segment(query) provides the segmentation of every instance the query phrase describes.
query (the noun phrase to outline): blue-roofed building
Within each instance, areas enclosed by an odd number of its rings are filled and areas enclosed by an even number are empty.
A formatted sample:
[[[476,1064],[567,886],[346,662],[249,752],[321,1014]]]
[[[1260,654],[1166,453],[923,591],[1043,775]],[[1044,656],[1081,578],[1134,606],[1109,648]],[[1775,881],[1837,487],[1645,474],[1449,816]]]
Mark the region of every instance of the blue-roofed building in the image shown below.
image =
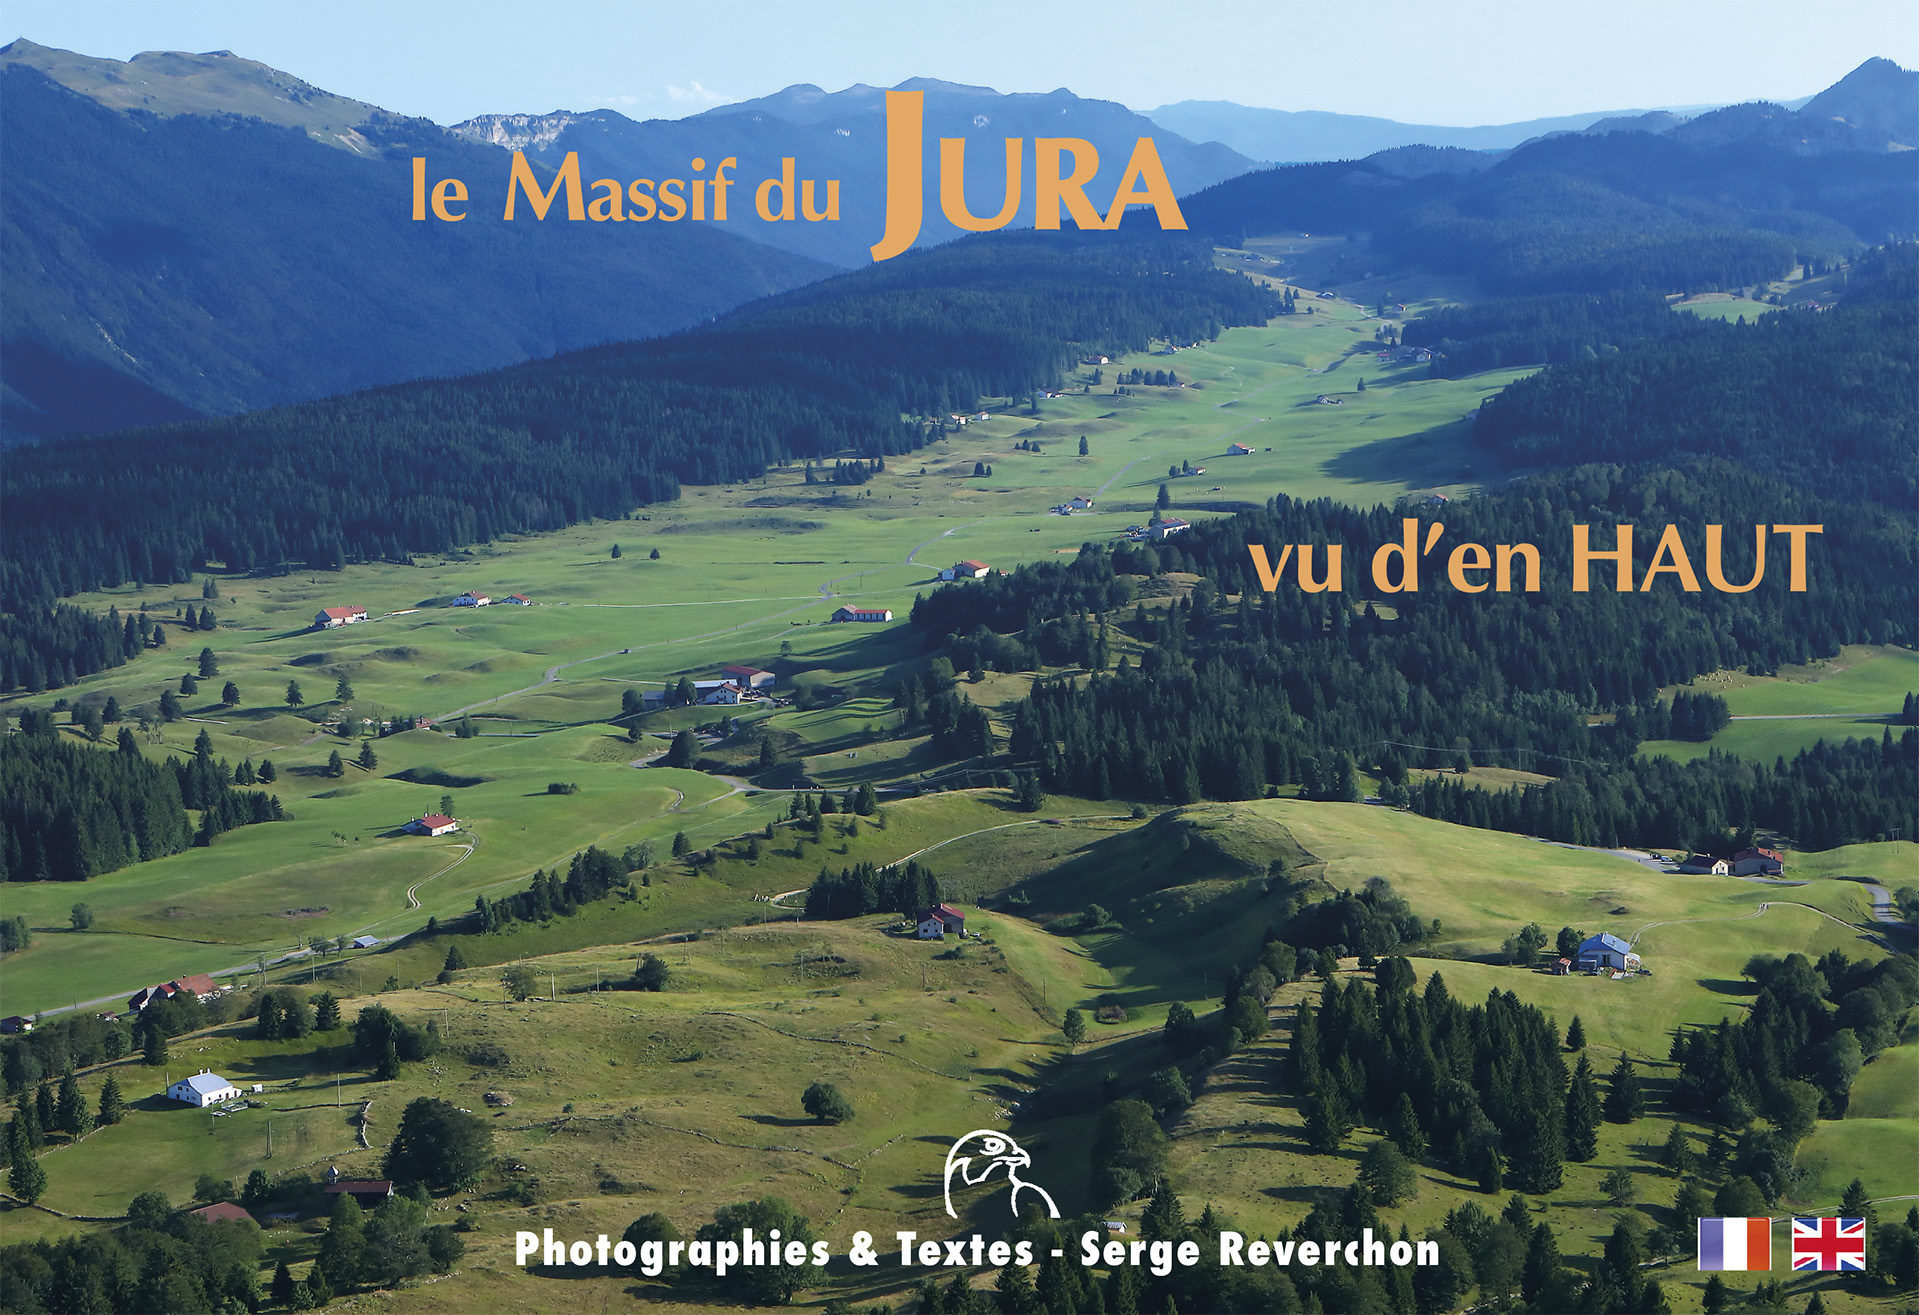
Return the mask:
[[[1576,970],[1590,974],[1610,970],[1628,971],[1639,968],[1641,961],[1628,942],[1610,933],[1599,933],[1581,942],[1575,962]]]

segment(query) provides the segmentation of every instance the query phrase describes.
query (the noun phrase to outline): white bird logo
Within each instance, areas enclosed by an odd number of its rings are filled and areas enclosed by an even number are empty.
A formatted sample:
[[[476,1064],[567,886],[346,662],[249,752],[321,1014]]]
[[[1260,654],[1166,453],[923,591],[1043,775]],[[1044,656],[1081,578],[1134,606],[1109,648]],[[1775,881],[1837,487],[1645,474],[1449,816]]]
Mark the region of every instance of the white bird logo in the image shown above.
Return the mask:
[[[1045,1203],[1049,1218],[1058,1219],[1060,1215],[1050,1195],[1042,1188],[1019,1177],[1018,1170],[1031,1165],[1031,1156],[1006,1134],[993,1130],[979,1129],[967,1133],[953,1144],[946,1158],[944,1176],[946,1211],[950,1217],[958,1218],[950,1194],[956,1174],[963,1186],[975,1186],[986,1181],[1003,1166],[1012,1189],[1011,1210],[1018,1217],[1020,1195],[1024,1190],[1034,1193]]]

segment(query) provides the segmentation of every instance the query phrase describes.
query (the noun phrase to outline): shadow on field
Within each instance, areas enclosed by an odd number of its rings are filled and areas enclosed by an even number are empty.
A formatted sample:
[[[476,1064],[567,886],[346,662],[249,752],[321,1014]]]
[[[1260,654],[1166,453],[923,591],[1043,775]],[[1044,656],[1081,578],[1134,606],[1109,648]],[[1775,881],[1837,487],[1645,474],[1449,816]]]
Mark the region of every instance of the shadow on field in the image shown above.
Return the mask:
[[[1696,979],[1701,987],[1722,994],[1740,996],[1757,996],[1759,987],[1756,982],[1743,979]]]
[[[1404,436],[1378,440],[1345,451],[1323,462],[1320,469],[1328,476],[1357,482],[1401,484],[1410,489],[1428,485],[1495,477],[1503,473],[1495,457],[1471,445],[1472,423],[1463,419]]]
[[[808,1117],[791,1117],[766,1114],[741,1114],[740,1118],[766,1126],[791,1128],[792,1127],[817,1126],[818,1120]]]

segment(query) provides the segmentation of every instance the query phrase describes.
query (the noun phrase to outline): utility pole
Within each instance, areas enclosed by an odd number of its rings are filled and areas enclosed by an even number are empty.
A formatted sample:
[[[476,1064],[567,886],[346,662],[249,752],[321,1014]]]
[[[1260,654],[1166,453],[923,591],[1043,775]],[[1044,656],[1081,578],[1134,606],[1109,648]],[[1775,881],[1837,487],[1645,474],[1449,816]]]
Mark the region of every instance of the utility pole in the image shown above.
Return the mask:
[[[266,1158],[271,1159],[273,1156],[273,1150],[272,1127],[269,1119],[266,1124],[267,1136],[267,1147]]]

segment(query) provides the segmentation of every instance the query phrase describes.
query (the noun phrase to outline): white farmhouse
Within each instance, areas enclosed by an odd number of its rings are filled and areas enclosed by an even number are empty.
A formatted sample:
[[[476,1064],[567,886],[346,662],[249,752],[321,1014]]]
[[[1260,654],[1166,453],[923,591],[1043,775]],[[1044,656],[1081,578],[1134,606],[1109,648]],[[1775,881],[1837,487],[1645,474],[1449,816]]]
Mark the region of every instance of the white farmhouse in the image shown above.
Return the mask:
[[[197,1107],[206,1107],[241,1098],[241,1092],[224,1078],[209,1071],[204,1071],[172,1084],[166,1093],[169,1098]]]

